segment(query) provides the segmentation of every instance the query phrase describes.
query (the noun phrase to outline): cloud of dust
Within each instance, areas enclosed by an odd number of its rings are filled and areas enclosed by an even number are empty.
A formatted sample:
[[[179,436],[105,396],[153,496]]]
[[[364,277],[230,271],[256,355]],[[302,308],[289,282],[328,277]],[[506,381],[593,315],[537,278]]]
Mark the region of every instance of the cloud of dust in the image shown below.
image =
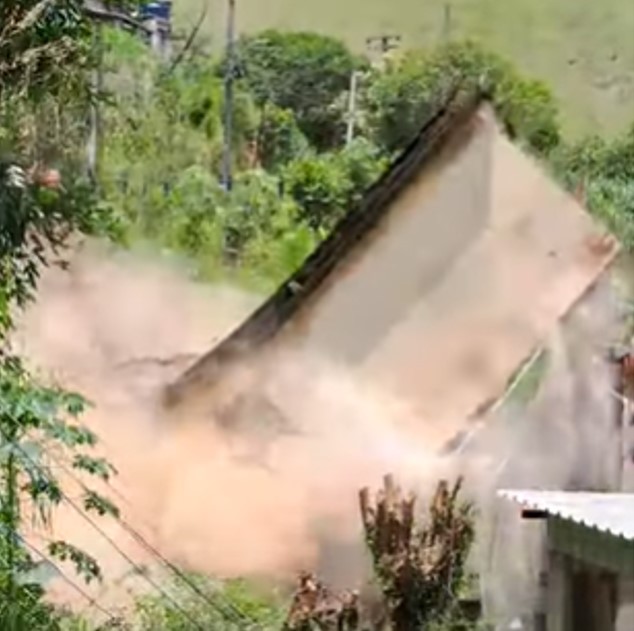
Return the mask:
[[[301,358],[291,353],[279,358],[257,389],[247,411],[252,429],[243,434],[224,430],[208,418],[182,418],[175,424],[163,418],[158,396],[163,386],[237,324],[260,300],[227,288],[208,288],[187,281],[177,269],[128,254],[116,254],[91,246],[75,257],[68,271],[51,270],[43,279],[37,303],[24,316],[16,343],[42,375],[84,394],[94,405],[83,420],[101,436],[101,448],[121,473],[113,483],[126,500],[114,497],[127,520],[171,559],[193,569],[220,575],[259,574],[288,577],[299,569],[319,565],[343,582],[356,579],[365,561],[360,544],[356,494],[361,485],[379,483],[384,472],[394,471],[409,481],[420,478],[421,462],[435,460],[413,437],[404,436],[398,428],[405,415],[404,407],[379,389],[355,380],[346,370],[315,358]],[[55,520],[55,533],[79,544],[101,561],[106,578],[114,583],[131,569],[93,529],[69,508],[62,507]],[[114,523],[99,519],[111,537],[139,562],[151,561]],[[267,435],[266,399],[272,403],[271,414],[294,420],[291,426]],[[356,542],[329,557],[323,553],[323,539]]]
[[[103,439],[102,448],[121,472],[114,484],[126,499],[118,502],[127,520],[172,560],[196,570],[222,576],[245,574],[287,577],[300,568],[316,567],[335,585],[352,586],[366,568],[357,509],[357,490],[364,485],[378,486],[385,472],[394,472],[403,485],[428,491],[439,475],[464,473],[481,513],[481,533],[473,563],[483,576],[483,598],[489,615],[505,617],[527,607],[540,543],[493,500],[495,487],[566,488],[608,487],[615,474],[608,465],[616,436],[609,390],[609,370],[597,358],[611,338],[617,320],[610,288],[599,285],[576,316],[560,328],[550,344],[548,370],[536,399],[527,407],[505,405],[455,451],[442,455],[426,450],[424,425],[412,418],[407,406],[379,387],[326,360],[287,352],[259,373],[255,389],[233,410],[244,431],[233,431],[207,418],[181,418],[178,423],[168,423],[157,401],[161,388],[238,323],[260,300],[227,288],[205,287],[186,281],[180,271],[132,255],[112,254],[92,246],[76,257],[68,272],[52,271],[44,278],[38,302],[25,316],[19,340],[31,362],[66,386],[80,391],[96,405],[84,419]],[[56,520],[56,531],[90,551],[100,560],[112,585],[130,570],[126,563],[80,518],[65,508]],[[114,523],[107,523],[108,533],[139,562],[150,561]]]

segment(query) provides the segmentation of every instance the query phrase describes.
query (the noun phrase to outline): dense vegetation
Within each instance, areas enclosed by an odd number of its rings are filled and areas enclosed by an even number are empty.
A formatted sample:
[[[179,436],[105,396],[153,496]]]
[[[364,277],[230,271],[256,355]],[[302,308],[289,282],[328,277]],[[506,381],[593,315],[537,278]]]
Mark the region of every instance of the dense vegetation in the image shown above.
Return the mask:
[[[171,67],[156,60],[141,40],[120,30],[104,29],[102,44],[81,14],[80,1],[11,0],[0,5],[0,474],[0,629],[87,629],[89,624],[53,609],[43,599],[46,580],[59,575],[58,563],[70,563],[76,574],[72,581],[100,579],[99,565],[69,541],[48,541],[45,548],[31,548],[20,532],[27,516],[48,524],[56,507],[69,500],[54,475],[60,457],[70,468],[106,481],[115,473],[107,462],[91,455],[97,438],[82,426],[79,417],[86,404],[80,396],[37,382],[10,348],[14,313],[33,297],[42,265],[56,262],[70,235],[97,233],[134,245],[142,242],[182,257],[200,280],[229,279],[267,290],[297,267],[409,140],[442,97],[455,85],[477,84],[487,90],[509,134],[544,162],[571,188],[584,181],[591,209],[617,232],[626,244],[634,246],[634,129],[615,139],[593,137],[569,143],[565,138],[558,104],[547,84],[518,72],[507,60],[471,42],[449,42],[424,50],[411,50],[378,66],[351,52],[343,42],[324,35],[268,31],[240,38],[237,49],[233,147],[235,183],[229,192],[218,183],[222,153],[223,74],[228,61],[190,49]],[[136,629],[192,629],[192,619],[203,626],[279,628],[280,603],[238,582],[219,587],[182,576],[176,569],[178,581],[167,598],[163,592],[138,602]],[[89,113],[99,106],[103,119],[103,142],[95,175],[85,168]],[[85,486],[78,510],[120,518],[116,505]],[[355,118],[348,119],[349,84],[353,71],[359,79]],[[105,93],[93,89],[90,76],[101,62],[106,70]],[[347,143],[346,130],[351,124],[355,139]]]
[[[10,631],[59,629],[64,617],[43,601],[45,582],[59,575],[58,563],[72,565],[79,579],[88,582],[100,579],[100,569],[94,559],[68,541],[50,539],[36,547],[23,536],[23,526],[28,523],[42,528],[49,524],[56,507],[68,499],[56,476],[65,461],[69,470],[107,480],[114,471],[108,462],[91,454],[97,438],[78,421],[86,404],[80,396],[36,381],[12,350],[10,340],[15,309],[24,306],[34,295],[40,268],[51,261],[72,233],[102,232],[107,225],[85,178],[81,178],[82,119],[91,98],[86,79],[92,63],[88,45],[89,31],[77,3],[67,0],[57,10],[49,3],[25,0],[0,5],[0,220],[0,628]],[[110,501],[82,483],[82,492],[73,505],[85,514],[116,515],[118,510]],[[68,66],[76,70],[67,75]]]
[[[174,69],[161,66],[139,40],[119,31],[109,31],[106,36],[108,79],[112,105],[106,109],[106,137],[102,175],[104,195],[115,215],[126,221],[129,238],[149,240],[190,262],[193,274],[204,280],[227,278],[267,291],[294,269],[413,136],[421,124],[454,85],[478,85],[489,93],[510,136],[551,166],[567,186],[574,187],[585,177],[591,208],[617,230],[626,242],[630,242],[632,133],[614,140],[586,139],[569,144],[564,137],[559,106],[550,88],[540,80],[522,75],[508,61],[472,42],[451,42],[426,50],[413,50],[378,65],[352,54],[340,41],[322,35],[268,31],[240,38],[237,46],[235,120],[233,143],[235,186],[230,194],[219,185],[222,144],[223,75],[227,61],[198,53],[187,54]],[[346,144],[350,75],[357,72],[357,98],[353,124],[354,140]]]

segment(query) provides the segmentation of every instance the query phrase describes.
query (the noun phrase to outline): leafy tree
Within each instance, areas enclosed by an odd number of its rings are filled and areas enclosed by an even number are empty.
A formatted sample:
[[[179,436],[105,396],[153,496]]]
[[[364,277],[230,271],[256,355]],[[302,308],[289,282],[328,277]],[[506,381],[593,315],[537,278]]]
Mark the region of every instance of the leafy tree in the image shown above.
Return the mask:
[[[241,38],[237,47],[240,75],[260,106],[270,103],[293,112],[301,131],[317,150],[325,150],[340,146],[344,138],[345,124],[337,109],[332,107],[338,96],[348,88],[352,71],[364,66],[365,62],[352,54],[341,41],[327,36],[308,32],[282,32],[271,30]]]
[[[365,191],[376,179],[387,163],[377,148],[367,141],[358,138],[352,145],[341,152],[302,157],[290,163],[284,171],[283,178],[285,193],[294,199],[300,208],[300,217],[315,229],[328,229],[360,200]]]
[[[75,79],[66,72],[68,65],[85,64],[89,52],[88,41],[89,29],[82,15],[83,2],[79,0],[60,0],[54,3],[37,0],[6,0],[0,4],[0,23],[3,27],[0,36],[0,92],[5,92],[6,87],[20,85],[27,89],[31,97],[42,96],[60,88],[64,84]]]
[[[266,229],[255,232],[245,246],[241,256],[242,271],[241,278],[248,284],[270,292],[300,266],[308,255],[313,251],[322,235],[320,231],[313,230],[300,216],[300,209],[294,201],[288,198],[277,200],[275,211]]]
[[[58,617],[48,620],[51,609],[40,603],[46,579],[56,577],[56,570],[45,557],[34,554],[34,549],[19,534],[23,520],[28,518],[36,524],[48,526],[54,508],[61,504],[65,496],[51,468],[50,454],[55,453],[59,459],[65,454],[71,457],[74,468],[107,480],[114,471],[106,461],[79,450],[96,445],[96,437],[76,421],[86,405],[81,397],[59,389],[39,386],[15,357],[4,357],[0,369],[0,495],[2,502],[0,513],[0,587],[3,605],[0,609],[0,628],[10,630],[48,628]],[[73,565],[77,574],[87,582],[101,579],[100,567],[92,557],[63,539],[48,542],[44,555]],[[117,515],[117,510],[109,501],[93,491],[87,489],[81,501],[84,510]]]
[[[274,172],[295,158],[309,152],[309,143],[299,128],[292,110],[284,109],[270,103],[263,105],[257,137],[258,161],[264,169]]]
[[[336,161],[339,169],[346,174],[350,184],[349,193],[345,205],[350,208],[360,202],[367,189],[374,183],[388,166],[389,161],[380,148],[366,139],[360,137],[355,140],[347,147],[337,154]]]
[[[105,38],[108,46],[108,84],[114,92],[104,117],[109,139],[104,151],[102,170],[104,193],[109,203],[127,220],[131,236],[139,235],[161,240],[167,231],[173,238],[174,230],[166,224],[175,219],[181,228],[191,223],[193,214],[189,210],[183,218],[177,218],[177,206],[186,196],[188,205],[198,205],[194,215],[213,215],[210,196],[218,195],[214,182],[221,171],[223,90],[221,81],[212,73],[213,67],[208,59],[196,59],[180,64],[173,73],[167,74],[154,62],[146,49],[137,47],[132,36],[108,31]],[[236,169],[245,169],[250,163],[252,146],[257,134],[259,117],[251,96],[243,90],[239,90],[235,100],[233,145]],[[196,202],[194,196],[196,191],[204,192],[203,197]],[[192,173],[199,184],[193,184]]]
[[[506,60],[471,42],[460,42],[442,45],[430,51],[411,51],[389,63],[383,72],[373,72],[364,93],[364,104],[372,137],[376,142],[390,151],[402,149],[415,136],[424,120],[434,111],[440,99],[456,84],[478,86],[489,94],[498,115],[512,136],[526,142],[530,148],[541,154],[548,154],[560,141],[557,106],[552,93],[542,82],[520,76]]]
[[[291,162],[284,171],[283,178],[285,192],[294,199],[301,209],[300,215],[312,228],[331,227],[334,222],[344,214],[351,189],[351,185],[346,173],[342,172],[338,167],[336,157],[332,154],[324,154],[316,156],[308,156]]]
[[[112,472],[106,462],[78,451],[95,445],[95,436],[75,421],[84,406],[82,397],[36,383],[18,358],[12,355],[9,341],[15,312],[32,298],[40,270],[65,245],[70,234],[113,228],[108,215],[101,210],[79,171],[83,125],[72,119],[80,112],[83,120],[90,97],[86,73],[92,66],[87,50],[88,27],[82,20],[81,3],[68,0],[55,3],[15,0],[0,5],[0,263],[0,628],[10,630],[59,628],[59,618],[43,601],[42,574],[50,576],[51,566],[38,557],[19,534],[23,519],[30,518],[37,523],[47,523],[54,508],[63,500],[63,493],[50,468],[49,455],[53,448],[72,457],[74,468],[107,478]],[[93,559],[67,541],[50,541],[47,555],[71,563],[85,580],[99,579],[99,568]],[[85,493],[84,508],[102,513],[117,510],[94,491]]]

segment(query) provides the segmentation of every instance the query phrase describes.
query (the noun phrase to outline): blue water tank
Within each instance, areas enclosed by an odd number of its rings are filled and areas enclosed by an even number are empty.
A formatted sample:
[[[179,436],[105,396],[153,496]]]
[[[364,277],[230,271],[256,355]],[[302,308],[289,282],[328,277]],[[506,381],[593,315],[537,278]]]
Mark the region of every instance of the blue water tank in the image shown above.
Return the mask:
[[[141,16],[143,20],[152,19],[157,19],[169,22],[171,20],[172,4],[172,0],[156,0],[156,1],[143,4],[141,8]]]

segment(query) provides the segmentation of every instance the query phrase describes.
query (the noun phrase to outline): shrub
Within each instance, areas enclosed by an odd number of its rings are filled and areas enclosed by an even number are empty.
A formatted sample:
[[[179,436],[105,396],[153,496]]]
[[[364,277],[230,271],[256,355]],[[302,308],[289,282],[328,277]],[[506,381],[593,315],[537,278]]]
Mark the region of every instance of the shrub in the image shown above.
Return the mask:
[[[370,76],[369,85],[365,91],[364,106],[367,110],[368,124],[374,141],[391,152],[404,148],[415,136],[425,119],[431,115],[444,95],[456,84],[478,86],[489,94],[499,116],[512,136],[526,142],[530,148],[541,154],[548,154],[560,141],[557,105],[551,90],[541,82],[523,77],[504,59],[471,42],[459,42],[442,45],[429,51],[412,51],[387,65],[383,72],[375,72]]]

